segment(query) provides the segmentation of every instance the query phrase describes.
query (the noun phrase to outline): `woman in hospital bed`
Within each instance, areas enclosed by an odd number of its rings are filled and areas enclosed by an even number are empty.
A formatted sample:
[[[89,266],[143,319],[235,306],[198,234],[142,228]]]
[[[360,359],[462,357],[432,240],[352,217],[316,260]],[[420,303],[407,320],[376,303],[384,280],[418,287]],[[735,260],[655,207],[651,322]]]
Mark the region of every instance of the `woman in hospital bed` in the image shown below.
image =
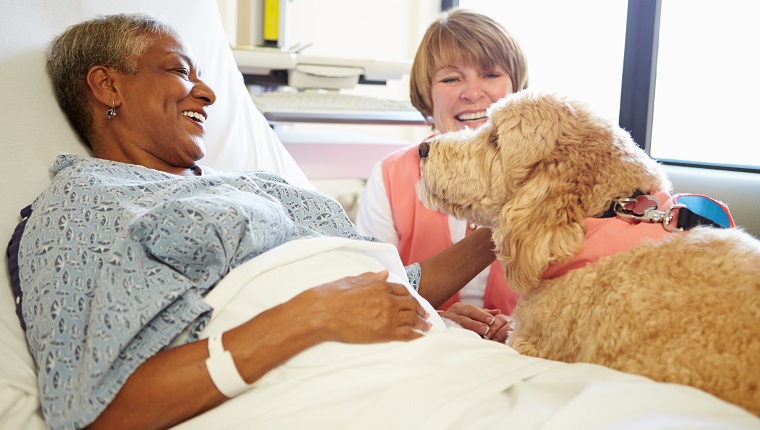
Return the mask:
[[[362,238],[336,202],[317,193],[291,186],[272,173],[215,171],[195,164],[204,156],[204,125],[216,96],[202,80],[192,53],[173,29],[145,15],[112,15],[71,27],[51,45],[48,68],[61,107],[96,158],[64,154],[55,159],[53,184],[33,202],[11,244],[20,279],[14,287],[30,349],[36,361],[43,412],[50,428],[227,428],[308,426],[316,428],[483,428],[499,423],[531,429],[551,422],[568,401],[582,404],[622,393],[613,383],[598,391],[587,389],[588,379],[633,382],[625,386],[625,394],[653,412],[661,399],[682,396],[685,410],[668,407],[668,421],[689,418],[701,403],[710,404],[713,412],[699,419],[709,428],[712,419],[746,429],[758,422],[695,390],[663,384],[653,391],[648,380],[589,365],[584,372],[563,373],[564,364],[520,356],[501,343],[484,341],[472,332],[447,328],[429,304],[414,291],[419,284],[444,280],[461,284],[491,262],[478,249],[490,245],[486,237],[462,246],[458,259],[449,254],[404,269],[393,247]],[[563,381],[564,395],[541,390],[546,381]],[[548,397],[540,408],[518,408],[525,398]],[[624,422],[630,415],[624,406],[613,416]],[[451,261],[472,266],[463,271]],[[522,384],[519,398],[513,388]]]

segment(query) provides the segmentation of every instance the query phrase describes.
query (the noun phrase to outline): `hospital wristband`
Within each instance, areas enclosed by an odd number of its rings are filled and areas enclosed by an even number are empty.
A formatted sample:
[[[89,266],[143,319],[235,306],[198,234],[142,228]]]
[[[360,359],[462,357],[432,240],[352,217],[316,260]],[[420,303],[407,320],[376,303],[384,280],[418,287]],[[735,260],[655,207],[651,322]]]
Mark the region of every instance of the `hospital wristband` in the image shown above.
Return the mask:
[[[240,374],[235,364],[230,351],[225,350],[222,341],[222,333],[208,337],[208,341],[209,357],[206,361],[206,366],[209,374],[214,384],[220,392],[228,398],[232,398],[249,389],[251,385],[247,384]]]

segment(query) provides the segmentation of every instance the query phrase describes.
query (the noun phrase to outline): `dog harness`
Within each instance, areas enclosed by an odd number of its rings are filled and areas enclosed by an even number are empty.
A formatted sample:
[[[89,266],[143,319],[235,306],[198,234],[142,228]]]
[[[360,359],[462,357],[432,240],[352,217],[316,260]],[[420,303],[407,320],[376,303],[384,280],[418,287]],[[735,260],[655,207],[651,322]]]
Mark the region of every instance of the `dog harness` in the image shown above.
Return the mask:
[[[543,279],[555,279],[574,269],[580,268],[601,258],[626,250],[645,240],[655,241],[660,240],[672,233],[691,229],[697,226],[708,226],[722,228],[734,228],[735,224],[727,206],[723,203],[706,196],[697,194],[677,194],[672,196],[662,191],[649,194],[637,192],[633,196],[614,200],[607,211],[600,217],[585,219],[586,229],[584,241],[580,251],[569,260],[551,264],[544,273]]]

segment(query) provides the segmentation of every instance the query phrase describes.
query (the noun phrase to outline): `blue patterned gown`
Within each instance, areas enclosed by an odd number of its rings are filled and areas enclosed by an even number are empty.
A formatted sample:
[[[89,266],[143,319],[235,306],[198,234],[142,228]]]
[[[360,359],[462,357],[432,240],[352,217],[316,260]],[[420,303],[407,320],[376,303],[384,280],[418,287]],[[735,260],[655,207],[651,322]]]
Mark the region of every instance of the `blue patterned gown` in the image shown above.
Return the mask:
[[[93,421],[113,399],[130,374],[148,358],[167,346],[187,328],[193,341],[212,313],[202,297],[232,269],[253,257],[293,239],[320,236],[334,236],[364,240],[335,199],[290,185],[274,174],[261,172],[218,172],[205,167],[203,177],[181,177],[138,166],[72,155],[61,155],[53,165],[53,184],[34,201],[18,251],[23,319],[27,326],[27,341],[37,365],[42,406],[47,422],[53,429],[82,427]],[[419,278],[419,264],[407,268],[415,289]]]

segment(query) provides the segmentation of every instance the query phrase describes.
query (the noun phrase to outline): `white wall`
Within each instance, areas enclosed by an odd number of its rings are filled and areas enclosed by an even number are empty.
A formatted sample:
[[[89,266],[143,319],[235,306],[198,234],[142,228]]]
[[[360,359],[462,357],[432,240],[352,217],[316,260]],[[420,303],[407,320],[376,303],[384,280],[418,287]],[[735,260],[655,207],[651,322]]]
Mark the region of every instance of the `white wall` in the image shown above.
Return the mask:
[[[287,25],[285,48],[309,45],[303,52],[309,55],[335,57],[365,58],[376,60],[412,60],[425,29],[439,14],[440,0],[378,0],[374,1],[334,0],[279,0],[287,6]],[[402,126],[317,125],[301,124],[290,126],[277,126],[285,133],[330,133],[334,132],[349,136],[367,135],[375,138],[386,138],[390,141],[416,143],[428,135],[431,130],[427,127]],[[360,85],[346,93],[393,99],[409,99],[409,85],[408,74],[401,79],[389,81],[386,86]],[[234,21],[234,12],[238,6],[262,0],[217,0],[231,42],[236,42],[237,26]]]

